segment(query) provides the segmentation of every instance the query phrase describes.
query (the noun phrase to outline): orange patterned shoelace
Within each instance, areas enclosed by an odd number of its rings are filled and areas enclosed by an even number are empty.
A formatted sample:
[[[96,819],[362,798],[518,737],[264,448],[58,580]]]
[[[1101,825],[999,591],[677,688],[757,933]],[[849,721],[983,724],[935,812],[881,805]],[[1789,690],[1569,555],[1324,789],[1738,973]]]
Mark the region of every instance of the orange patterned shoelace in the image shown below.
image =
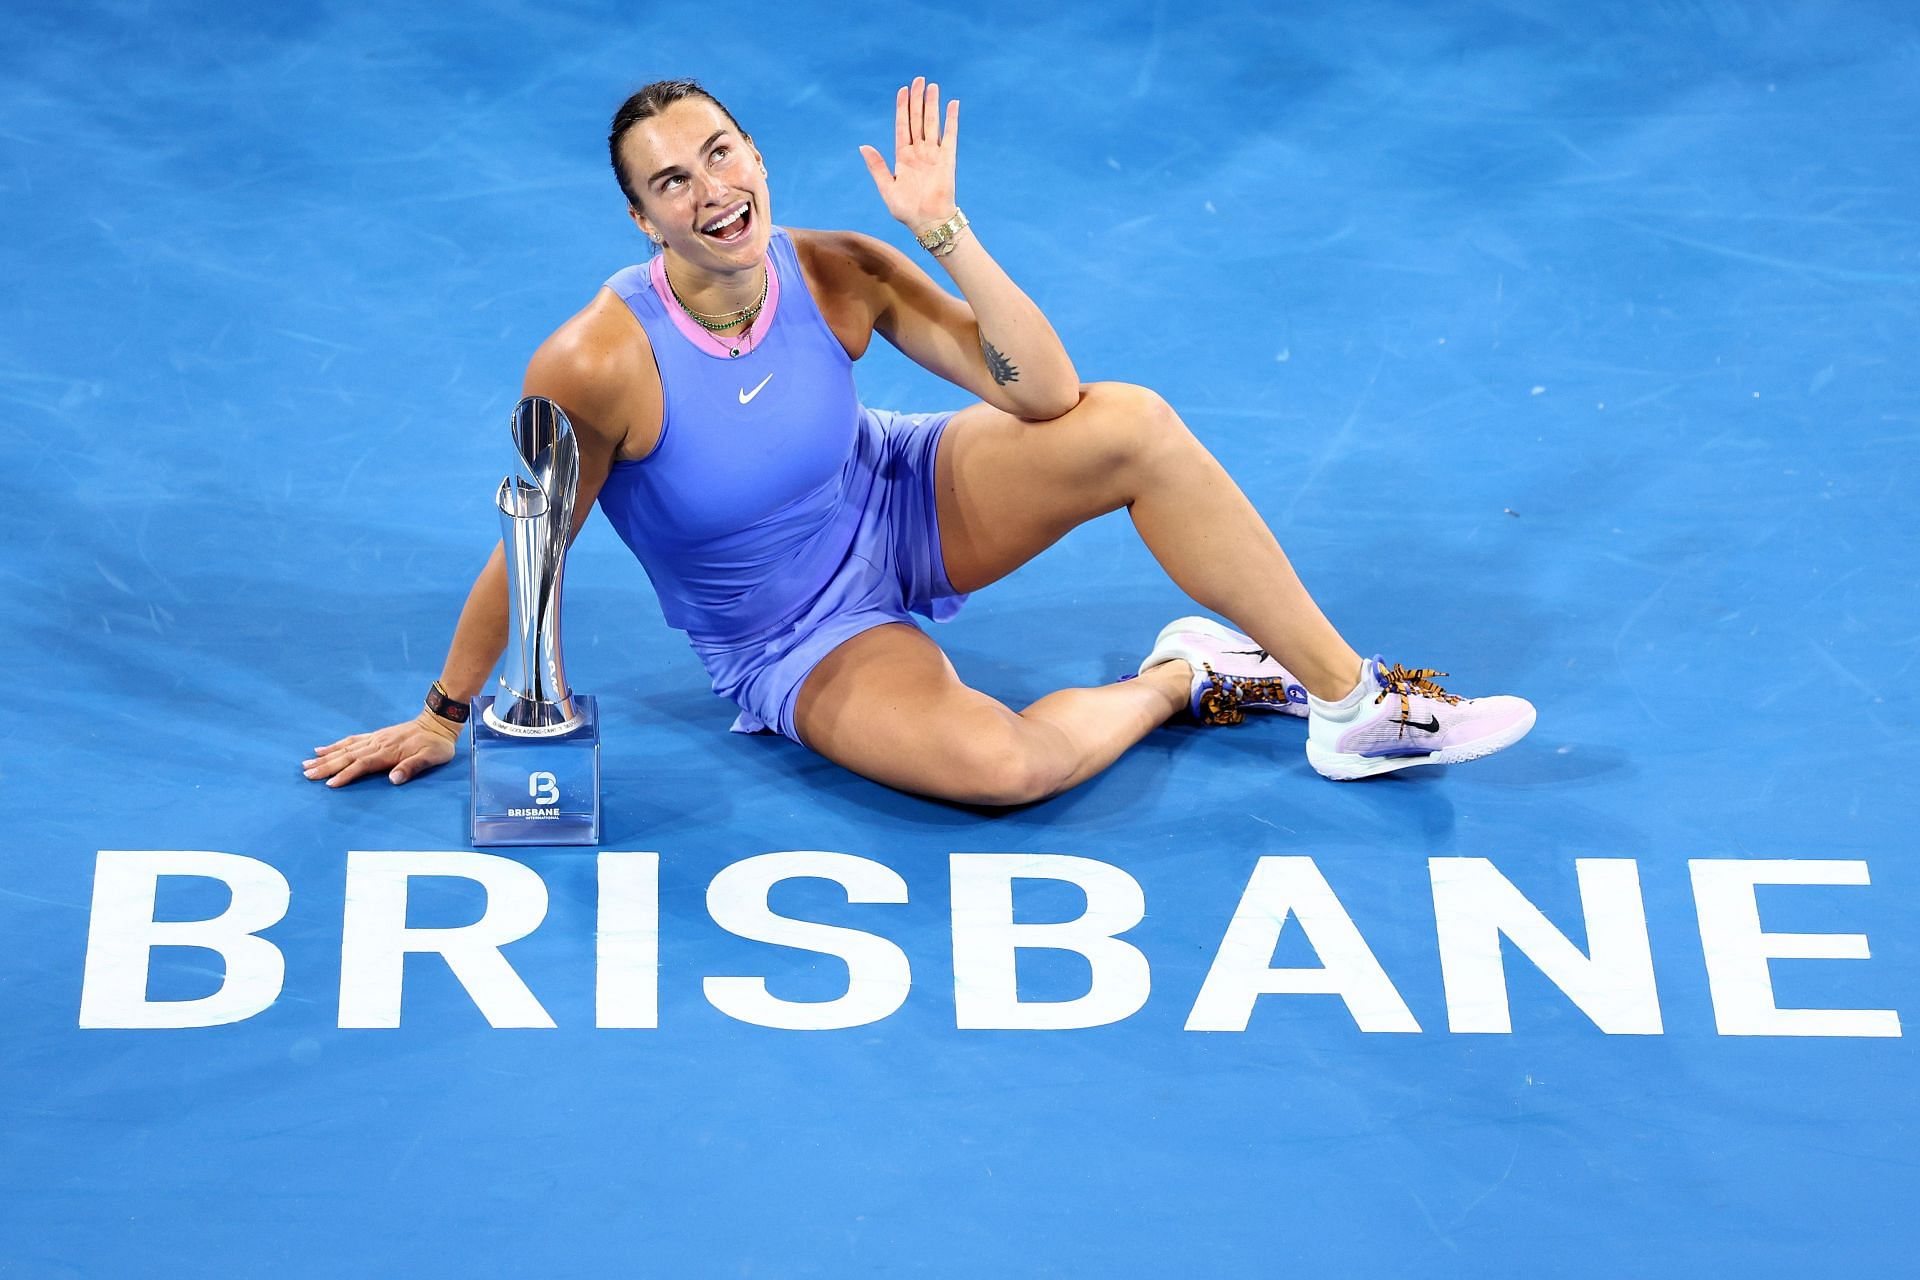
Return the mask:
[[[1287,697],[1285,681],[1271,678],[1241,679],[1216,674],[1210,664],[1202,663],[1210,688],[1202,695],[1199,716],[1206,725],[1237,725],[1245,720],[1244,704],[1250,702],[1269,702],[1286,703]]]
[[[1461,696],[1452,694],[1434,682],[1435,677],[1445,677],[1450,673],[1429,669],[1407,669],[1397,663],[1385,668],[1376,667],[1383,687],[1374,700],[1376,706],[1390,694],[1398,695],[1401,701],[1401,735],[1405,735],[1405,724],[1411,717],[1410,696],[1423,696],[1450,704],[1457,704],[1463,700]]]

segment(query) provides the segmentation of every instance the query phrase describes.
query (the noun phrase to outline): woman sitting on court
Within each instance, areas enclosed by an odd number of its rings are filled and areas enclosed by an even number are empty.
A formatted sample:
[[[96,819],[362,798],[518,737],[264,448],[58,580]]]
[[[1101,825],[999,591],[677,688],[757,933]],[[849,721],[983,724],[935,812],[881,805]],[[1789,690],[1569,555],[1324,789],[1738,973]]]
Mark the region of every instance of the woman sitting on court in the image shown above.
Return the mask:
[[[1438,673],[1363,660],[1326,620],[1250,502],[1162,399],[1137,385],[1083,383],[1049,321],[989,255],[954,202],[958,101],[941,111],[937,86],[917,79],[897,94],[894,168],[871,146],[860,149],[886,206],[952,278],[956,298],[900,251],[863,234],[776,228],[762,156],[725,107],[692,81],[656,82],[632,96],[613,118],[609,151],[634,221],[659,249],[649,264],[622,270],[534,353],[523,388],[563,406],[581,444],[575,533],[596,501],[649,574],[667,622],[687,633],[719,693],[740,705],[736,731],[774,730],[872,780],[949,801],[1010,805],[1056,795],[1096,774],[1149,732],[1182,711],[1219,723],[1256,708],[1307,718],[1307,758],[1319,773],[1337,780],[1483,756],[1518,741],[1534,723],[1533,707],[1517,697],[1458,698],[1432,682]],[[1085,521],[1122,507],[1178,587],[1247,634],[1197,616],[1169,624],[1133,679],[1054,693],[1017,712],[965,684],[910,612],[940,620]],[[505,646],[508,611],[503,555],[498,547],[470,593],[428,708],[413,720],[320,747],[305,773],[338,786],[378,771],[399,784],[452,758],[463,702],[480,692]],[[904,415],[862,407],[851,370],[877,332],[916,362],[983,401],[956,413]]]

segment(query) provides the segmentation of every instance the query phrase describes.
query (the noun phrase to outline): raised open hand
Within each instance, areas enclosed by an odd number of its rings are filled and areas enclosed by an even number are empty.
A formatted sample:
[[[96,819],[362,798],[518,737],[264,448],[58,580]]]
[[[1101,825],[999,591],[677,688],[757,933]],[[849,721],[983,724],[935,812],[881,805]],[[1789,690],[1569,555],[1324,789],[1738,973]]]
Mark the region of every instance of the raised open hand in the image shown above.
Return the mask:
[[[947,104],[944,134],[941,127],[938,85],[917,76],[910,87],[902,87],[897,93],[895,132],[896,165],[891,172],[878,149],[863,144],[859,150],[890,213],[916,234],[949,218],[955,212],[955,166],[959,105],[957,98]]]

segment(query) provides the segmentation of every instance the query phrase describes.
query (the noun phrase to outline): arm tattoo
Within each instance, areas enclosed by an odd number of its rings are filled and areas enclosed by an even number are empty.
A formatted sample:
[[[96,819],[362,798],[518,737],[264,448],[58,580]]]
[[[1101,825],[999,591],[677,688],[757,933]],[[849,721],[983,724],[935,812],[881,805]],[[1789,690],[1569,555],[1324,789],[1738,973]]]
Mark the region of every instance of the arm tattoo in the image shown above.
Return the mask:
[[[1009,361],[1006,356],[991,344],[982,333],[980,340],[980,344],[989,372],[996,384],[1002,386],[1018,380],[1019,374],[1016,366]]]

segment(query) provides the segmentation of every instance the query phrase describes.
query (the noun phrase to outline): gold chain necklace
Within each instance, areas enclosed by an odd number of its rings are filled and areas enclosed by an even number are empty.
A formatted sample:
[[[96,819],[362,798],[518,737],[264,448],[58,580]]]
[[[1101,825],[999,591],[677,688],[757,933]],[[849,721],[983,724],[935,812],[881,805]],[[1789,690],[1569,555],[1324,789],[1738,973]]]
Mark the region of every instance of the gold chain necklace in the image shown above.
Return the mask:
[[[670,273],[664,273],[670,290],[676,302],[699,325],[710,332],[717,332],[744,323],[750,323],[762,310],[769,292],[770,272],[763,270],[763,281],[761,293],[758,300],[750,306],[733,312],[716,315],[708,315],[691,308],[678,293],[671,280]]]

